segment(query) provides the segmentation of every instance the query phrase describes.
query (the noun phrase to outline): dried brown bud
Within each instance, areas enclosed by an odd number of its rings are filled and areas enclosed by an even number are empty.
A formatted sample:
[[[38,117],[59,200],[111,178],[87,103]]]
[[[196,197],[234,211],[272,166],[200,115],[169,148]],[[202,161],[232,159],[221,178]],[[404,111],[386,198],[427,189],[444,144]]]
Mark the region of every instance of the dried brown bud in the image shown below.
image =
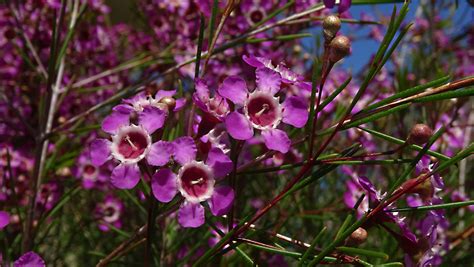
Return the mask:
[[[335,37],[341,26],[341,22],[340,20],[337,16],[333,15],[328,15],[330,16],[325,17],[323,21],[323,31],[324,37],[327,42],[329,42]]]
[[[176,100],[174,98],[170,97],[164,97],[158,102],[166,105],[169,112],[173,111],[176,105]]]
[[[428,142],[428,141],[433,134],[433,130],[431,128],[424,124],[417,124],[412,127],[412,128],[408,137],[407,142],[411,144],[422,145]]]
[[[329,47],[330,51],[329,52],[329,60],[333,63],[335,63],[350,54],[351,47],[351,43],[349,39],[345,36],[339,35],[341,36],[337,36],[330,42]]]
[[[363,243],[367,239],[368,235],[367,231],[364,228],[360,227],[359,227],[349,236],[348,243],[352,245],[358,245]]]

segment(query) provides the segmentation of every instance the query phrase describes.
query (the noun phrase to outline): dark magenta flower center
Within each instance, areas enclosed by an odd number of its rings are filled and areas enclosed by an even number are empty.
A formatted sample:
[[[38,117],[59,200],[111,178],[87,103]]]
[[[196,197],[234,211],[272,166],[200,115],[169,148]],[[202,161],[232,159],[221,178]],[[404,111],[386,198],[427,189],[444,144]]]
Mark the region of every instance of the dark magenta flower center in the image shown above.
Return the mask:
[[[208,175],[207,171],[202,168],[198,166],[192,166],[186,169],[185,169],[181,176],[181,184],[184,191],[190,196],[198,198],[204,195],[208,192],[209,188],[210,178]]]
[[[250,121],[256,125],[263,127],[271,126],[278,120],[280,115],[279,104],[272,96],[261,94],[253,96],[248,100],[247,105],[247,113]]]
[[[85,174],[90,175],[94,174],[96,170],[96,167],[90,164],[88,164],[84,166],[83,170]]]
[[[148,145],[148,141],[146,137],[143,133],[139,132],[132,131],[123,136],[120,141],[118,145],[118,152],[126,159],[134,159],[138,157],[143,154]]]
[[[116,211],[114,207],[109,207],[111,206],[107,207],[104,211],[104,216],[107,217],[111,217]]]
[[[253,11],[250,14],[250,19],[253,23],[257,23],[259,22],[263,19],[264,15],[262,11],[258,9]]]

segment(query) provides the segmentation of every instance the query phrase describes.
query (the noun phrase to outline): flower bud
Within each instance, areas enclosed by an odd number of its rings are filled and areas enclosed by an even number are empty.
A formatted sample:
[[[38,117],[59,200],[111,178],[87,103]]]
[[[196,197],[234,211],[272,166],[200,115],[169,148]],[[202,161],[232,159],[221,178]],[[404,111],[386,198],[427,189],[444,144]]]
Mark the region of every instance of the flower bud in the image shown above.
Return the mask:
[[[351,46],[350,39],[345,36],[339,35],[341,36],[337,36],[330,42],[329,47],[330,51],[329,52],[329,60],[333,63],[335,63],[350,54]]]
[[[327,42],[329,42],[335,37],[341,26],[341,22],[340,20],[337,16],[333,15],[328,15],[330,16],[325,17],[323,21],[323,31],[324,37]]]
[[[164,97],[158,102],[167,106],[168,111],[173,111],[176,106],[176,100],[172,97]]]
[[[367,231],[364,228],[360,227],[359,227],[349,236],[348,243],[352,245],[358,245],[363,243],[367,239],[368,235]]]
[[[407,142],[411,144],[422,145],[428,142],[428,141],[433,134],[433,132],[431,128],[424,124],[417,124],[412,127],[412,128],[408,137]]]
[[[430,179],[425,179],[423,182],[417,185],[411,189],[406,192],[409,193],[415,193],[419,195],[423,200],[426,200],[431,199],[434,193],[434,189]],[[421,178],[425,175],[423,174],[422,174],[418,176],[418,177],[410,179],[406,181],[402,184],[401,188],[408,188],[412,186],[418,182],[420,178]]]

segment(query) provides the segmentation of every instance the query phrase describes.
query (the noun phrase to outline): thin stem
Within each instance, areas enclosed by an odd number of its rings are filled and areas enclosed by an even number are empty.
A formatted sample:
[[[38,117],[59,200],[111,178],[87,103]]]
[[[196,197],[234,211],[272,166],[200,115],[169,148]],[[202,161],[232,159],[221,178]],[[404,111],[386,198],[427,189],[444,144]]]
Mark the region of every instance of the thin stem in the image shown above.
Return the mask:
[[[215,33],[213,36],[208,52],[209,55],[212,55],[215,45],[220,34],[227,19],[233,10],[235,6],[234,4],[234,0],[229,0],[220,21]],[[205,73],[210,57],[206,57],[203,68],[203,73]]]
[[[51,48],[49,69],[48,82],[48,88],[51,88],[51,91],[48,108],[48,113],[47,118],[43,125],[40,124],[40,135],[37,139],[34,173],[32,183],[33,194],[30,198],[27,213],[23,239],[22,242],[22,248],[23,254],[31,249],[33,242],[33,221],[35,213],[35,209],[36,199],[40,189],[47,150],[49,144],[48,140],[43,137],[51,132],[53,118],[54,118],[56,102],[59,94],[58,85],[62,79],[63,72],[63,68],[60,68],[59,72],[57,73],[55,85],[52,85],[52,81],[54,72],[54,63],[56,60],[57,53],[55,48],[59,38],[59,34],[61,23],[65,15],[65,10],[66,6],[63,0],[61,11],[59,18],[59,22],[56,29],[56,37]],[[75,24],[77,16],[77,10],[78,0],[75,1],[75,6],[71,20],[70,28]],[[41,119],[40,122],[44,122]]]

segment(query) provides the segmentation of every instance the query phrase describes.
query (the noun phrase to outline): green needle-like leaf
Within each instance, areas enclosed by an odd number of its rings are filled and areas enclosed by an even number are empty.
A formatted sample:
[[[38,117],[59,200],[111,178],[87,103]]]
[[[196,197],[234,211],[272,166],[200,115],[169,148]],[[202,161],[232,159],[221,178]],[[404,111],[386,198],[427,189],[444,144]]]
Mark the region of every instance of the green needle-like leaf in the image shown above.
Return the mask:
[[[327,229],[327,227],[323,227],[321,231],[318,234],[313,240],[310,245],[310,246],[302,256],[299,263],[299,266],[303,266],[304,262],[307,260],[310,255],[310,253],[314,252],[314,249],[317,244]]]
[[[328,98],[324,100],[318,108],[318,112],[322,110],[337,97],[337,95],[343,91],[341,90],[344,90],[350,82],[352,78],[353,77],[349,77],[346,81],[335,90]]]
[[[359,126],[357,128],[367,132],[371,134],[376,137],[380,138],[395,144],[401,145],[405,143],[405,141],[388,135],[382,133],[377,131]],[[440,160],[449,160],[450,158],[440,153],[430,150],[428,150],[426,154],[435,157]],[[423,147],[416,145],[407,145],[407,148],[409,148],[413,150],[421,151]]]
[[[385,260],[387,260],[389,257],[386,253],[380,252],[364,249],[349,247],[337,247],[336,249],[339,251],[343,252],[350,255],[361,255],[369,257],[377,258],[381,258]]]
[[[199,77],[199,73],[201,57],[202,50],[204,37],[205,19],[204,15],[202,14],[201,13],[200,20],[200,27],[198,41],[196,56],[195,71],[195,76],[193,77],[197,78]]]
[[[429,88],[434,87],[436,87],[442,85],[446,83],[450,80],[450,76],[445,76],[438,79],[432,81],[425,84],[416,86],[402,91],[386,98],[374,104],[368,106],[368,107],[364,108],[362,112],[375,109],[389,103],[393,101],[393,100],[400,99],[414,95],[424,91]]]
[[[468,200],[470,201],[456,202],[448,203],[433,205],[428,206],[424,206],[410,207],[387,210],[384,212],[408,212],[425,211],[432,210],[447,209],[464,207],[474,205],[474,200]]]
[[[449,99],[457,98],[474,96],[474,88],[462,88],[464,89],[460,89],[453,91],[445,92],[437,94],[426,96],[417,99],[411,100],[414,102],[431,102]]]
[[[387,110],[373,114],[365,118],[360,119],[353,122],[351,122],[344,126],[343,129],[348,129],[356,126],[374,121],[392,114],[400,111],[409,107],[411,103],[406,103],[404,104],[403,104]]]

